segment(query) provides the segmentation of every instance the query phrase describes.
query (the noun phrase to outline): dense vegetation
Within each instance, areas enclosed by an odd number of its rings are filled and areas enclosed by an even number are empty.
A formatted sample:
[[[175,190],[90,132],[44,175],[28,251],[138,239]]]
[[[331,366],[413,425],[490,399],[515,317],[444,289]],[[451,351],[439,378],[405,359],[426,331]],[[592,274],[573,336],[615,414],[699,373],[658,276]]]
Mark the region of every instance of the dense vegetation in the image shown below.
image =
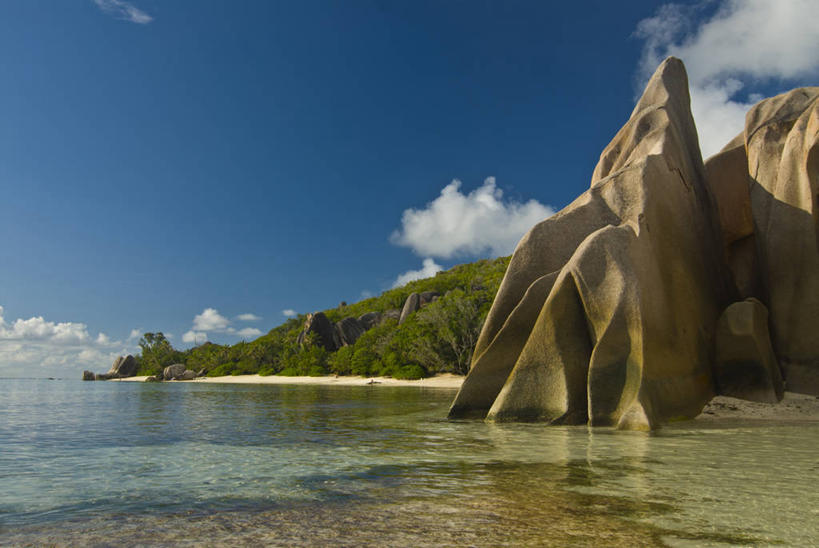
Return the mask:
[[[442,296],[418,311],[399,326],[397,320],[388,319],[364,333],[353,345],[343,347],[335,352],[329,352],[309,337],[301,346],[296,341],[306,319],[304,315],[289,320],[253,341],[227,345],[208,343],[183,351],[175,350],[162,333],[145,333],[140,341],[141,355],[137,357],[140,375],[153,375],[172,363],[183,363],[191,370],[207,369],[209,376],[248,374],[309,375],[316,376],[328,374],[419,378],[442,372],[466,373],[482,326],[509,261],[509,256],[493,260],[483,260],[454,267],[433,277],[412,282],[402,287],[389,290],[378,296],[348,305],[344,303],[337,308],[323,311],[333,323],[350,316],[358,317],[368,312],[385,312],[392,309],[401,309],[408,295],[414,292],[437,291]]]

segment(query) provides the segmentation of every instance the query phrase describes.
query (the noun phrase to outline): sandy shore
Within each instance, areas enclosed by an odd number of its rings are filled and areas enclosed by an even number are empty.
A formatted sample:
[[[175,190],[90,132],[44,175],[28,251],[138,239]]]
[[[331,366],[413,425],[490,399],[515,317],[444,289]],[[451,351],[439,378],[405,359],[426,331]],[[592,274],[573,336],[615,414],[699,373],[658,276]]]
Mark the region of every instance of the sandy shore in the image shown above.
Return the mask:
[[[416,380],[402,380],[386,377],[332,376],[311,377],[307,376],[273,376],[247,375],[208,377],[197,378],[191,381],[170,381],[173,382],[214,383],[249,384],[298,384],[350,386],[370,385],[377,386],[413,386],[429,388],[459,389],[465,377],[451,374],[443,374],[432,377]],[[145,375],[116,380],[123,382],[137,382],[146,380]]]

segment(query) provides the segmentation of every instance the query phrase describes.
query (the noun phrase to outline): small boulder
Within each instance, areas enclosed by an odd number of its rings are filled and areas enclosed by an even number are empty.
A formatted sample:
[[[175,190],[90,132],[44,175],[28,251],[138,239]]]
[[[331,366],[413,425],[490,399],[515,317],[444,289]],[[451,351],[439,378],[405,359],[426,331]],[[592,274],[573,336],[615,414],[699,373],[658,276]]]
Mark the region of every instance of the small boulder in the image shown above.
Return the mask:
[[[759,402],[775,403],[782,400],[784,393],[783,381],[780,369],[772,347],[768,327],[768,310],[760,301],[750,298],[744,301],[737,302],[727,307],[719,318],[716,335],[715,381],[718,394]]]
[[[83,371],[82,381],[93,381],[97,379],[95,379],[95,375],[93,372],[89,371],[85,370],[87,371]]]
[[[419,309],[421,305],[421,299],[419,293],[411,293],[405,301],[400,317],[399,321],[399,325],[403,323],[408,317]]]
[[[144,382],[160,382],[163,380],[159,377],[161,376],[149,376],[144,379]]]
[[[184,364],[176,363],[178,364],[173,364],[165,368],[162,375],[165,381],[176,379],[182,376],[186,369]]]

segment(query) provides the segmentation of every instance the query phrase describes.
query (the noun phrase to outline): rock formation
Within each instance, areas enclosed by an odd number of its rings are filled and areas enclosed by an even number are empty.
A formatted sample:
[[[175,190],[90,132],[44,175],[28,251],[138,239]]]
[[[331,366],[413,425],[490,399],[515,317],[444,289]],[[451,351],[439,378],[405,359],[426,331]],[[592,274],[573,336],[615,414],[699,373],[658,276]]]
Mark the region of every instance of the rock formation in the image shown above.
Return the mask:
[[[168,381],[170,380],[181,379],[184,374],[186,370],[186,365],[179,363],[173,364],[164,368],[162,375],[162,379]]]
[[[111,378],[120,378],[134,376],[137,370],[137,364],[135,358],[131,355],[124,357],[120,356],[115,360],[107,374]]]
[[[704,166],[690,109],[687,79],[682,62],[670,57],[657,69],[629,119],[602,154],[592,176],[591,188],[560,212],[533,227],[518,244],[477,343],[470,371],[451,408],[450,416],[484,417],[495,420],[538,420],[553,423],[611,425],[629,429],[649,429],[676,417],[694,417],[717,391],[714,377],[718,320],[731,302],[755,296],[762,302],[737,307],[749,320],[738,326],[731,311],[722,316],[727,327],[720,331],[721,349],[735,349],[740,340],[754,341],[749,355],[721,354],[721,391],[739,387],[726,373],[726,364],[738,357],[768,370],[766,397],[776,392],[777,364],[765,347],[764,303],[769,306],[772,337],[789,389],[819,393],[819,338],[811,334],[819,319],[819,261],[817,199],[819,192],[819,117],[817,109],[818,88],[802,89],[761,102],[748,113],[745,132]]]
[[[744,301],[735,303],[726,308],[719,319],[717,329],[715,364],[714,369],[716,390],[719,394],[755,401],[774,403],[781,401],[783,397],[784,387],[779,365],[771,345],[768,327],[768,311],[758,299],[750,298]]]
[[[421,305],[421,299],[419,293],[411,293],[406,299],[402,309],[401,314],[399,321],[399,325],[405,322],[408,317],[415,312],[420,309]]]
[[[378,312],[368,312],[358,317],[359,322],[366,331],[379,324],[382,320],[382,314]]]
[[[356,341],[367,329],[354,317],[347,317],[335,324],[336,337],[339,343],[339,347],[353,345]]]
[[[308,314],[302,332],[299,334],[297,342],[301,345],[309,334],[314,333],[317,339],[317,343],[321,345],[329,351],[336,351],[339,347],[337,336],[334,325],[323,312],[317,312],[312,314]]]
[[[124,356],[120,356],[116,358],[108,372],[104,374],[95,374],[90,371],[83,371],[83,380],[105,380],[132,377],[136,374],[137,366],[136,360],[132,355]]]

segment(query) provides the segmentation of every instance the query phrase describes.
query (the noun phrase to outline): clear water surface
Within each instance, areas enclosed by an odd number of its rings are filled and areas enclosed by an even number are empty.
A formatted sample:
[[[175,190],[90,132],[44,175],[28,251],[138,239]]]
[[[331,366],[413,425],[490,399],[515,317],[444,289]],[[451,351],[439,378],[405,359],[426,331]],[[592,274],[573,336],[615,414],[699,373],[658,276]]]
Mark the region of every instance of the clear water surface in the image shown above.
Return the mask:
[[[453,390],[374,386],[348,387],[170,383],[160,384],[0,379],[0,545],[127,545],[343,545],[418,546],[449,545],[494,546],[604,545],[641,546],[819,545],[819,424],[736,423],[729,425],[679,423],[651,435],[580,427],[547,427],[537,424],[488,424],[481,421],[447,421],[445,417]]]

